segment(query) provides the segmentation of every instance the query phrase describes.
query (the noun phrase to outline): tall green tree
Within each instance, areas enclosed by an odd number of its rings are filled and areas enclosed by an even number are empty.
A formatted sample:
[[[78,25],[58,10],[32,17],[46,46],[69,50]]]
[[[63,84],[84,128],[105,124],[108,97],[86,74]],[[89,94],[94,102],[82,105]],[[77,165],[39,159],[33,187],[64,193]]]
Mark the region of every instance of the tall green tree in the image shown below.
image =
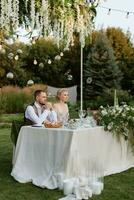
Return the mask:
[[[85,64],[84,71],[84,98],[88,100],[89,99],[97,97],[99,95],[101,95],[104,90],[108,88],[120,88],[120,83],[122,76],[122,74],[117,65],[115,59],[113,50],[109,43],[109,42],[106,36],[102,33],[100,33],[96,39],[89,53],[87,60]]]

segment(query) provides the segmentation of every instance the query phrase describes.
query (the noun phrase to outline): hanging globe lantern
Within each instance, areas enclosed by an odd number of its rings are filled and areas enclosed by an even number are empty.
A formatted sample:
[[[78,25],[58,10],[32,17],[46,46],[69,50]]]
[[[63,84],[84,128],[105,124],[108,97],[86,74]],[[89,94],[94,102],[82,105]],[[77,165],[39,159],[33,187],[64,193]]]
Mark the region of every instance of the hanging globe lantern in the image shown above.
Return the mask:
[[[48,60],[48,64],[51,64],[52,63],[50,59]]]
[[[43,63],[39,63],[39,67],[42,68],[44,68],[44,64]]]
[[[28,86],[32,86],[34,83],[34,81],[32,80],[28,80],[27,83]]]
[[[60,55],[61,57],[64,56],[63,52],[61,52]]]
[[[91,84],[92,82],[92,77],[88,77],[86,81],[88,83],[86,84]]]
[[[68,73],[67,78],[70,82],[73,78],[74,77],[70,74],[69,75]]]
[[[34,59],[33,64],[36,65],[38,64],[36,63],[38,63],[36,59]]]
[[[10,73],[7,73],[6,77],[9,79],[13,79],[14,78],[14,74],[12,72],[8,72]]]

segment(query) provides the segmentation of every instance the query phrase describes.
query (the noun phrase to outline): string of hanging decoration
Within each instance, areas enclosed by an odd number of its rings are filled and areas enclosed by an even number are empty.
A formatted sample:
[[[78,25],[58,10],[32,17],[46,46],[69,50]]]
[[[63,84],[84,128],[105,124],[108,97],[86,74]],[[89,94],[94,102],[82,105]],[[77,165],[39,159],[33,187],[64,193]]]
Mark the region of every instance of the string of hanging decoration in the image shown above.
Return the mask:
[[[127,19],[130,15],[134,15],[134,12],[132,11],[124,10],[113,8],[106,7],[102,6],[98,6],[98,8],[104,9],[107,10],[107,14],[109,15],[113,12],[116,12],[125,14],[125,15]]]

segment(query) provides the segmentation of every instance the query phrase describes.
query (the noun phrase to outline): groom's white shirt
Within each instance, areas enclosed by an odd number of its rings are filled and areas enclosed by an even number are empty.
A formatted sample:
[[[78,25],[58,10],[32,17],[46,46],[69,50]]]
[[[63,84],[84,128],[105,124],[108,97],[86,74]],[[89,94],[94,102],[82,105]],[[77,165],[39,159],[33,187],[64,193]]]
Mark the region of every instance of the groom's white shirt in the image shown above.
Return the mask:
[[[36,124],[40,124],[41,125],[45,120],[49,120],[51,122],[56,122],[57,120],[57,115],[55,111],[51,111],[46,109],[44,109],[42,113],[42,107],[36,102],[33,104],[35,105],[37,109],[38,115],[36,114],[34,109],[32,105],[27,106],[25,113],[25,117],[30,120],[34,123]]]

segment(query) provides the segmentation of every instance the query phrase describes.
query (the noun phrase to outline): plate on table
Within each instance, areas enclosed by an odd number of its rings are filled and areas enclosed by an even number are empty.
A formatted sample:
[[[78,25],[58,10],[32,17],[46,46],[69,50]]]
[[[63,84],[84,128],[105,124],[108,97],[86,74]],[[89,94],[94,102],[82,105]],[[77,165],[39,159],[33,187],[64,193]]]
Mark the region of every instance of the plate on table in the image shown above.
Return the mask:
[[[32,125],[32,127],[44,127],[42,125],[34,124],[36,125]]]

